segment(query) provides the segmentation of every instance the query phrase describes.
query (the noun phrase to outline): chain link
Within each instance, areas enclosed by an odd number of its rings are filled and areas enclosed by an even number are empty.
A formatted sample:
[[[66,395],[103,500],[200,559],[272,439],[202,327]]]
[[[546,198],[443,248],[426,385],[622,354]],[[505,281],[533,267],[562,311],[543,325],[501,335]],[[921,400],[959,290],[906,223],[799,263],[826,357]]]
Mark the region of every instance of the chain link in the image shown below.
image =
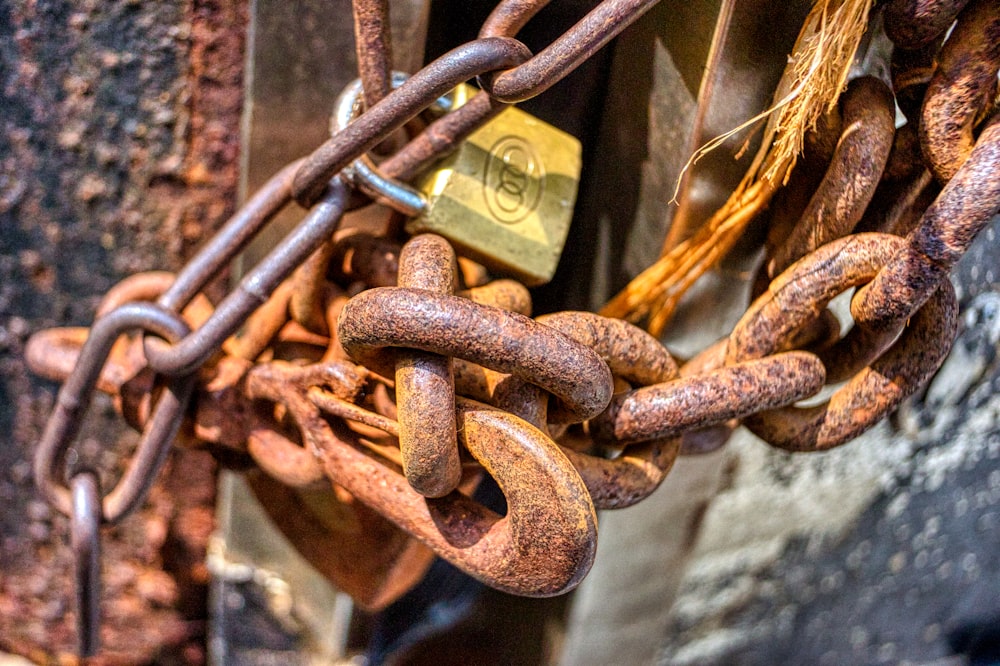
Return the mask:
[[[34,470],[37,486],[48,501],[65,515],[72,515],[72,502],[69,489],[63,481],[67,454],[79,429],[104,365],[116,341],[129,330],[141,329],[170,340],[179,340],[189,332],[188,326],[176,315],[152,303],[130,303],[119,307],[96,321],[83,345],[75,365],[59,392],[54,409],[46,425],[36,453]],[[131,462],[121,479],[102,499],[102,520],[109,523],[118,522],[140,504],[170,450],[171,444],[181,424],[186,406],[194,388],[196,375],[186,375],[167,382],[160,393]]]

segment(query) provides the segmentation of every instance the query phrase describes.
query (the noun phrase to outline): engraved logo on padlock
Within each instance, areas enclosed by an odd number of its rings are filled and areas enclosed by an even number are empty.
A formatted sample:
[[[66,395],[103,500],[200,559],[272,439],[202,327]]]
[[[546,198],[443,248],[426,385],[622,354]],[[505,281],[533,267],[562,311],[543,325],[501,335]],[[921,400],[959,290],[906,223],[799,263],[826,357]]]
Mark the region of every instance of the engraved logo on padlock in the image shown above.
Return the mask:
[[[454,153],[416,183],[428,203],[422,212],[408,221],[405,229],[411,234],[430,232],[446,237],[459,253],[476,260],[497,272],[515,277],[532,286],[548,282],[554,273],[567,236],[575,202],[581,164],[581,145],[574,137],[512,106],[468,137]],[[461,86],[455,95],[467,97],[476,91]]]
[[[497,141],[489,152],[483,182],[483,194],[490,212],[501,222],[512,224],[521,221],[537,209],[544,187],[544,164],[529,143],[520,137],[513,135],[508,135]]]

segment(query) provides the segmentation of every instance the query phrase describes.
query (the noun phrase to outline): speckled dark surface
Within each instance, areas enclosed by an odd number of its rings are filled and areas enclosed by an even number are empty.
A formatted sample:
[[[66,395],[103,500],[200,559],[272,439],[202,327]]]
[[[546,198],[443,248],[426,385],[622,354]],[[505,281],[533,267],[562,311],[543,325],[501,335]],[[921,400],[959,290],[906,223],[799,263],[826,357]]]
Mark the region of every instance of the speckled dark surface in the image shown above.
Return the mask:
[[[24,1],[0,2],[0,506],[0,649],[42,661],[74,650],[67,520],[51,511],[34,492],[29,461],[57,387],[31,377],[21,356],[29,334],[45,326],[89,324],[100,295],[124,275],[144,269],[176,269],[206,233],[219,224],[235,202],[244,29],[243,3],[166,2]],[[105,534],[104,657],[94,663],[143,663],[170,646],[161,663],[203,661],[205,571],[199,551],[213,526],[214,464],[209,457],[179,455],[143,510]],[[120,471],[121,456],[136,440],[114,416],[108,400],[98,400],[78,448],[79,456],[105,471],[106,484]]]

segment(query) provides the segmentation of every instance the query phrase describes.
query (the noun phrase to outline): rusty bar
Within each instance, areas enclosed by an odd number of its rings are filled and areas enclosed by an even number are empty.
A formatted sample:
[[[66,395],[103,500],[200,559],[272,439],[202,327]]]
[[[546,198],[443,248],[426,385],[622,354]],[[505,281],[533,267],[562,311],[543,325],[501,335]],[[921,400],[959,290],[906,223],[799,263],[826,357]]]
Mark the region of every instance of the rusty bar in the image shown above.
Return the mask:
[[[664,346],[647,332],[627,322],[587,312],[560,312],[539,317],[538,321],[554,328],[592,349],[606,362],[614,376],[636,384],[647,385],[669,381],[678,375],[677,364]],[[629,507],[649,496],[665,479],[680,452],[681,444],[679,438],[660,438],[625,448],[616,458],[608,459],[562,446],[562,450],[580,474],[597,509],[617,509]],[[547,397],[536,387],[528,385],[520,386],[509,378],[496,385],[494,394],[497,404],[542,423],[549,419],[547,412]],[[593,437],[595,428],[615,404],[614,399],[609,407],[587,424]]]
[[[482,26],[479,33],[479,37],[498,36],[515,37],[520,30],[543,8],[548,5],[551,0],[503,0],[492,11]]]
[[[919,123],[921,110],[927,87],[937,66],[936,61],[942,42],[938,39],[919,49],[911,50],[896,48],[892,53],[890,66],[893,88],[897,104],[908,122],[915,126]]]
[[[101,546],[100,542],[101,502],[100,482],[96,473],[90,470],[79,470],[73,477],[70,483],[72,502],[70,532],[75,564],[77,629],[78,633],[78,655],[84,658],[94,656],[100,649]]]
[[[1000,114],[996,114],[982,132],[972,153],[924,214],[918,226],[908,235],[905,248],[894,256],[880,273],[852,299],[851,311],[856,320],[868,327],[880,330],[891,329],[909,317],[929,297],[968,248],[978,233],[1000,209],[1000,178],[996,177],[1000,169]]]
[[[567,447],[562,447],[563,452],[580,474],[597,509],[608,510],[627,508],[646,498],[659,487],[672,468],[681,449],[681,438],[665,438],[651,441],[628,447],[618,456],[611,460],[579,452]]]
[[[639,388],[616,397],[602,415],[591,421],[591,432],[598,441],[622,443],[626,444],[680,436],[687,431],[723,423],[734,418],[738,419],[760,411],[784,406],[815,394],[824,386],[825,374],[823,365],[814,354],[803,352],[787,352],[730,366],[672,381]]]
[[[612,391],[611,373],[605,363],[593,351],[552,328],[515,313],[474,303],[464,298],[399,287],[370,289],[355,296],[343,308],[338,327],[339,338],[346,351],[361,364],[389,377],[393,371],[380,349],[386,347],[408,347],[464,359],[498,371],[516,374],[556,395],[575,420],[585,420],[602,411],[610,399]]]
[[[605,0],[576,24],[527,62],[492,78],[482,76],[484,87],[494,98],[507,103],[514,103],[528,99],[542,93],[565,77],[655,5],[659,0]]]
[[[931,42],[945,33],[968,2],[968,0],[891,0],[884,7],[884,26],[887,36],[899,47],[905,49],[917,49]]]
[[[564,334],[595,351],[608,365],[613,374],[624,378],[630,382],[645,385],[666,381],[676,376],[678,371],[677,364],[664,346],[650,334],[623,320],[605,317],[589,312],[570,311],[543,315],[537,318],[538,322],[554,328]]]
[[[777,191],[766,213],[768,230],[765,245],[768,257],[772,256],[786,243],[824,178],[840,139],[842,122],[839,106],[819,117],[816,128],[805,134],[803,153],[785,185]],[[764,261],[759,269],[753,291],[754,298],[763,291],[772,276],[768,275],[768,262]]]
[[[345,442],[329,435],[317,439],[328,476],[337,484],[434,549],[438,555],[496,589],[526,596],[552,596],[575,588],[592,565],[596,544],[596,517],[590,497],[577,472],[549,438],[514,415],[459,398],[458,405],[459,433],[464,445],[495,479],[507,498],[508,515],[501,517],[457,492],[435,500],[418,495],[402,477]]]
[[[656,440],[625,448],[616,458],[610,459],[579,451],[560,442],[560,449],[578,472],[596,508],[601,510],[626,508],[649,496],[664,480],[672,467],[680,450],[680,438]],[[495,405],[524,419],[547,434],[547,413],[548,395],[540,388],[514,376],[507,376],[496,383],[490,396]]]
[[[418,350],[396,349],[395,354],[395,372],[397,417],[404,474],[412,487],[426,497],[441,497],[455,489],[460,481],[462,472],[457,443],[454,376],[450,357]],[[444,238],[431,234],[415,236],[403,246],[399,261],[399,285],[449,295],[455,292],[456,259],[453,249]]]
[[[899,340],[877,360],[862,370],[821,405],[806,408],[788,407],[749,416],[743,421],[753,432],[775,446],[796,451],[824,450],[847,442],[879,421],[924,382],[943,360],[953,341],[957,319],[954,293],[946,280],[932,302],[913,318]],[[885,266],[907,246],[902,239],[890,235],[869,233],[845,237],[821,247],[790,267],[773,281],[767,292],[753,303],[731,333],[727,350],[727,364],[731,365],[751,359],[764,357],[784,349],[802,327],[812,321],[834,296],[847,289],[860,285],[885,272]]]
[[[372,107],[384,98],[392,89],[392,45],[389,16],[390,9],[388,0],[353,0],[352,4],[354,23],[354,30],[359,76],[363,84],[363,95],[366,108]]]
[[[480,304],[492,306],[527,316],[531,316],[532,306],[530,292],[522,283],[509,279],[498,279],[482,285],[459,291],[458,295]]]
[[[782,272],[792,263],[825,243],[849,233],[861,219],[876,190],[893,144],[894,128],[894,105],[892,93],[883,82],[874,77],[867,76],[852,80],[843,98],[843,129],[830,165],[823,179],[787,240],[778,248],[768,264],[768,274],[772,277]]]
[[[481,91],[465,104],[435,121],[397,152],[380,165],[380,170],[383,176],[404,181],[408,181],[417,175],[438,159],[452,151],[474,131],[506,109],[509,105],[494,99],[485,92]]]
[[[729,338],[726,354],[727,365],[762,357],[784,350],[804,326],[812,322],[833,298],[846,289],[862,285],[872,280],[878,273],[904,245],[903,239],[886,234],[864,233],[845,237],[824,245],[791,266],[773,280],[765,293],[753,302],[735,326]]]
[[[902,335],[891,348],[868,367],[863,369],[821,405],[803,408],[787,407],[755,414],[744,419],[745,426],[770,444],[789,451],[806,452],[827,450],[850,441],[880,421],[904,400],[922,387],[940,366],[950,350],[958,328],[958,304],[950,281],[944,281],[926,304],[913,315]]]

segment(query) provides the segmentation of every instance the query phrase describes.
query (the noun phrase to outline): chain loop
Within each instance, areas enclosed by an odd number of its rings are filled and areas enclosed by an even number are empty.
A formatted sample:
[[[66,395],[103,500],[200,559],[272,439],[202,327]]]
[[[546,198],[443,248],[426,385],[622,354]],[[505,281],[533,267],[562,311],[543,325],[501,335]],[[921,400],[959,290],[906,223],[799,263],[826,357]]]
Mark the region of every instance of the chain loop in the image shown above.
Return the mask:
[[[389,93],[392,87],[392,37],[389,18],[389,0],[352,0],[352,5],[359,78],[363,82],[365,106],[372,107]]]
[[[405,287],[368,289],[354,297],[343,307],[338,326],[339,339],[345,350],[359,363],[385,376],[392,376],[392,366],[378,350],[387,347],[408,347],[467,360],[500,372],[510,372],[544,388],[559,398],[568,410],[568,419],[586,420],[604,409],[611,397],[612,385],[609,369],[594,352],[551,328],[518,314],[478,304],[457,296],[442,295]]]
[[[947,278],[948,273],[969,247],[976,235],[1000,209],[1000,179],[996,176],[1000,165],[1000,114],[996,114],[982,132],[972,153],[924,214],[918,226],[908,236],[905,244],[889,260],[885,269],[867,286],[859,291],[852,301],[851,310],[855,320],[872,329],[887,330],[897,326],[911,316]]]
[[[406,349],[395,349],[395,378],[397,417],[400,429],[399,438],[404,473],[413,488],[427,497],[440,497],[455,489],[462,477],[456,431],[454,375],[451,358],[430,352]],[[399,286],[427,290],[436,294],[450,295],[455,292],[457,266],[454,251],[445,239],[432,234],[415,236],[402,247],[399,264]]]
[[[475,39],[410,76],[391,72],[387,0],[359,0],[354,5],[361,79],[347,87],[336,104],[331,139],[275,175],[177,275],[149,273],[124,280],[108,293],[86,341],[81,329],[50,331],[31,339],[28,361],[50,378],[67,377],[40,443],[34,469],[40,491],[59,511],[70,515],[77,569],[81,654],[97,651],[99,525],[116,522],[142,502],[195,395],[184,445],[203,446],[248,473],[252,488],[311,562],[369,609],[387,605],[414,584],[430,564],[432,551],[495,588],[532,597],[572,590],[591,566],[596,546],[596,510],[629,507],[655,491],[687,444],[715,448],[739,422],[775,446],[798,452],[836,447],[873,425],[928,379],[948,353],[957,325],[957,303],[946,275],[1000,205],[1000,117],[993,108],[1000,48],[990,37],[1000,26],[1000,8],[989,0],[934,0],[925,26],[912,0],[890,0],[885,12],[904,17],[893,37],[900,46],[928,44],[894,62],[898,102],[910,122],[894,136],[893,96],[876,77],[852,80],[840,103],[844,122],[831,113],[775,205],[757,297],[730,336],[680,368],[661,342],[629,323],[582,312],[562,312],[531,319],[531,297],[521,283],[489,280],[484,266],[464,264],[461,287],[454,249],[439,236],[379,237],[339,226],[343,213],[374,199],[412,216],[423,212],[426,200],[405,183],[509,105],[547,90],[656,4],[656,0],[605,0],[535,56],[515,36],[549,0],[502,0]],[[95,388],[118,395],[119,408],[144,435],[122,479],[103,497],[96,473],[66,468],[68,452]],[[276,214],[294,201],[309,208],[301,222],[215,307],[203,294]],[[399,128],[428,108],[441,115],[376,167],[368,152],[401,143]],[[498,481],[509,510],[501,517],[468,497],[486,472]],[[828,302],[852,287],[854,327],[842,338]],[[476,77],[483,89],[459,107],[444,94]],[[819,406],[794,406],[829,382],[848,381]],[[957,15],[957,25],[940,52],[940,67],[929,74],[946,26]],[[847,235],[859,225],[908,233],[905,239],[880,233]],[[882,65],[883,49],[873,47],[861,62]],[[868,35],[881,47],[877,17]],[[921,148],[934,176],[917,159]],[[137,329],[143,339],[120,340]]]
[[[847,442],[873,426],[898,407],[901,402],[922,387],[940,366],[951,347],[958,328],[958,306],[952,285],[946,281],[913,317],[900,337],[890,349],[834,393],[826,403],[813,407],[786,407],[749,416],[742,422],[750,430],[773,445],[792,451],[812,451],[825,450]]]
[[[821,246],[852,231],[861,219],[875,192],[893,144],[895,114],[893,96],[887,85],[875,77],[866,76],[852,80],[842,98],[843,130],[826,173],[802,214],[799,221],[772,255],[768,263],[768,275],[773,278],[795,261]]]
[[[928,308],[921,310],[889,351],[839,389],[822,405],[805,408],[790,407],[758,413],[744,419],[744,425],[773,445],[796,451],[811,451],[828,449],[850,440],[880,420],[920,386],[940,364],[949,350],[957,328],[957,307],[953,290],[946,282]],[[729,338],[726,363],[731,365],[751,359],[764,357],[786,348],[799,329],[816,318],[834,296],[846,289],[861,285],[875,278],[903,247],[902,238],[883,234],[858,234],[840,239],[823,246],[790,267],[773,281],[767,292],[756,300],[737,324]]]
[[[975,144],[974,129],[982,114],[993,105],[997,90],[997,79],[1000,66],[1000,4],[993,0],[973,0],[961,12],[953,30],[939,53],[937,67],[927,88],[922,108],[919,129],[922,150],[928,166],[942,184],[952,179],[970,155]]]
[[[596,542],[596,515],[588,492],[571,464],[548,437],[515,415],[463,398],[457,398],[458,440],[497,482],[507,499],[507,514],[501,517],[458,492],[434,500],[415,492],[404,477],[364,453],[356,435],[343,428],[336,430],[325,420],[302,419],[301,413],[295,415],[303,438],[318,454],[329,479],[432,548],[438,555],[499,590],[526,596],[551,596],[574,588],[592,565]],[[284,396],[281,401],[294,412],[302,403]]]
[[[287,405],[306,446],[299,446],[277,432],[267,422],[253,425],[247,441],[247,450],[265,473],[293,488],[314,488],[326,486],[326,481],[322,468],[316,457],[317,447],[313,444],[310,433],[323,429],[320,410],[305,395],[305,387],[317,386],[336,387],[339,398],[356,397],[361,390],[362,374],[348,364],[327,364],[307,366],[302,368],[278,361],[254,367],[248,374],[246,381],[246,396],[252,400],[264,400]]]
[[[417,190],[400,181],[383,175],[367,155],[363,154],[344,169],[344,174],[354,185],[378,201],[390,206],[407,216],[415,216],[423,212],[427,206],[426,198]],[[353,121],[361,109],[362,78],[347,85],[336,101],[331,121],[331,130],[334,136]],[[393,72],[391,81],[393,89],[397,88],[407,80],[408,75],[401,72]],[[436,106],[444,108],[450,106],[450,101],[445,96],[436,101]]]
[[[657,4],[658,0],[604,0],[576,24],[532,58],[494,76],[479,76],[483,88],[494,99],[508,103],[520,102],[544,92],[564,78],[649,10]],[[517,31],[548,2],[527,2],[517,0],[499,4],[480,32],[481,38],[497,38],[491,35]],[[509,18],[502,18],[505,13]]]
[[[639,388],[616,397],[603,414],[592,422],[592,433],[596,439],[628,444],[664,438],[677,437],[688,431],[724,423],[732,419],[742,419],[758,412],[788,405],[817,393],[824,384],[825,372],[822,362],[813,354],[802,352],[786,352],[747,361],[699,374]]]
[[[969,0],[891,0],[885,5],[884,16],[884,24],[886,33],[895,44],[902,49],[913,50],[931,43],[942,35],[953,23],[956,17]]]
[[[646,385],[669,380],[677,375],[677,365],[667,350],[649,334],[626,322],[585,312],[562,312],[538,317],[539,321],[553,327],[596,352],[607,364],[613,376],[635,384]],[[680,438],[657,438],[624,448],[616,458],[610,459],[562,446],[562,450],[580,474],[598,509],[626,508],[649,496],[663,481],[672,468],[680,451]],[[546,413],[548,401],[543,394],[532,399],[541,411],[538,416],[542,421],[553,420],[553,415]],[[502,387],[498,387],[499,397],[498,403],[517,410],[517,404],[503,394]],[[606,411],[588,423],[592,438],[594,425]],[[594,436],[596,443],[619,445],[624,443],[603,441]],[[507,387],[508,396],[513,392]]]
[[[59,391],[54,409],[44,431],[36,454],[34,471],[37,486],[48,501],[65,515],[72,515],[72,502],[69,490],[61,480],[68,450],[77,434],[103,367],[116,340],[127,331],[139,329],[172,341],[180,340],[190,331],[181,318],[161,306],[149,303],[133,303],[121,306],[96,321],[73,370]],[[146,424],[135,455],[120,481],[102,499],[102,517],[105,522],[116,523],[142,501],[170,449],[170,445],[180,426],[185,408],[194,388],[195,374],[173,378],[166,383]]]
[[[222,301],[208,320],[194,332],[174,344],[166,345],[152,339],[146,340],[145,352],[149,364],[155,371],[170,376],[189,374],[205,363],[227,338],[237,331],[252,312],[265,303],[281,282],[293,272],[311,253],[331,236],[347,207],[349,194],[347,186],[338,179],[334,179],[321,199],[287,237],[242,279],[235,290]],[[190,272],[182,272],[170,290],[158,302],[165,307],[176,309],[193,295],[195,286],[201,289],[210,278],[207,266],[215,267],[221,263],[220,256],[235,256],[233,249],[215,244],[214,239],[198,257],[204,257],[189,274],[200,278],[185,279]],[[234,234],[245,231],[235,223],[244,216],[238,213],[232,222]],[[284,201],[284,190],[280,198]],[[285,184],[283,177],[279,182]]]

